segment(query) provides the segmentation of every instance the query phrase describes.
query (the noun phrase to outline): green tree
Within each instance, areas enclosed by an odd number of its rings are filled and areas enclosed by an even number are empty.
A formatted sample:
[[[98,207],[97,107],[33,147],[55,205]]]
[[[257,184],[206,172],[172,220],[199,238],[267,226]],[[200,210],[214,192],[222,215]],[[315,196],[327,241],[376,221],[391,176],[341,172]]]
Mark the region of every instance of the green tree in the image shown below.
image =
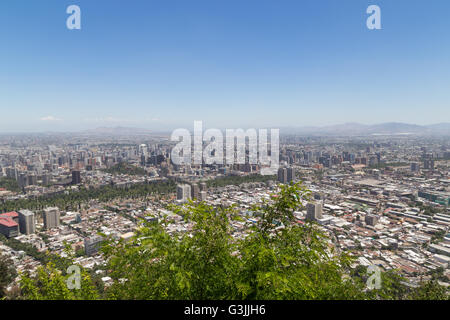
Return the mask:
[[[10,191],[15,192],[21,192],[21,189],[15,179],[3,177],[4,178],[0,178],[0,188],[4,188]]]
[[[414,290],[408,295],[408,299],[415,300],[449,300],[448,290],[444,287],[438,284],[438,282],[434,280],[421,283],[419,287]]]
[[[314,224],[299,225],[294,223],[294,211],[301,207],[301,202],[309,193],[301,184],[282,185],[280,193],[269,201],[253,208],[261,217],[259,224],[249,229],[249,233],[245,240],[234,239],[230,222],[240,219],[234,207],[224,208],[217,208],[201,203],[197,205],[191,203],[182,207],[174,207],[173,210],[184,217],[187,221],[194,223],[192,231],[169,234],[166,230],[169,221],[159,224],[148,224],[141,228],[132,242],[112,242],[102,250],[109,259],[108,269],[113,270],[111,275],[115,282],[108,292],[109,297],[123,299],[329,299],[356,298],[361,296],[360,284],[349,278],[345,279],[345,273],[351,260],[348,256],[334,254],[326,241],[325,235]]]
[[[94,300],[98,298],[98,292],[88,272],[80,267],[81,273],[80,289],[69,289],[68,281],[72,274],[65,274],[56,268],[54,263],[50,262],[46,265],[38,268],[36,275],[32,276],[28,274],[21,274],[20,287],[21,291],[21,295],[24,299],[35,300]]]
[[[238,259],[233,253],[236,247],[231,234],[230,219],[237,218],[233,208],[220,208],[216,209],[203,203],[196,205],[191,203],[184,207],[174,207],[173,210],[184,216],[185,220],[195,222],[191,233],[179,232],[170,235],[165,229],[171,222],[167,220],[160,224],[150,223],[142,227],[132,242],[112,242],[102,250],[109,259],[108,269],[112,270],[111,276],[115,281],[114,285],[107,291],[110,298],[126,299],[227,299],[233,297],[233,276],[237,271]]]
[[[310,195],[309,191],[303,187],[301,183],[286,185],[281,185],[281,191],[272,197],[272,201],[266,202],[253,208],[261,217],[258,224],[251,228],[252,232],[240,245],[241,262],[239,271],[235,276],[238,280],[239,294],[236,298],[243,299],[350,299],[360,298],[362,283],[352,279],[346,275],[352,260],[347,254],[337,254],[327,242],[327,237],[315,224],[307,222],[303,225],[296,223],[294,212],[302,208],[302,200],[308,199]]]
[[[246,231],[238,237],[234,236],[234,224],[247,222],[241,218],[236,207],[214,207],[202,202],[197,204],[190,202],[182,206],[172,206],[171,210],[180,215],[188,223],[188,230],[178,230],[170,216],[166,217],[162,222],[147,222],[143,220],[134,237],[129,241],[109,239],[101,249],[107,261],[106,271],[114,283],[103,292],[102,286],[83,269],[82,290],[68,290],[65,282],[69,276],[52,262],[40,268],[36,276],[22,275],[21,290],[25,299],[95,299],[101,296],[110,299],[185,299],[189,300],[222,299],[232,300],[237,299],[413,299],[448,299],[448,292],[436,282],[423,283],[417,288],[406,285],[404,280],[395,270],[381,273],[381,289],[370,290],[366,289],[367,271],[364,267],[350,268],[355,259],[344,253],[335,252],[326,233],[315,223],[299,223],[295,217],[295,211],[302,208],[302,203],[309,198],[309,192],[301,183],[287,185],[280,185],[280,192],[252,208],[253,213],[259,217],[258,223],[247,226]],[[67,259],[73,259],[72,252]]]
[[[5,297],[6,293],[5,291],[8,285],[15,279],[16,275],[17,275],[12,262],[11,260],[2,255],[0,255],[0,299]]]

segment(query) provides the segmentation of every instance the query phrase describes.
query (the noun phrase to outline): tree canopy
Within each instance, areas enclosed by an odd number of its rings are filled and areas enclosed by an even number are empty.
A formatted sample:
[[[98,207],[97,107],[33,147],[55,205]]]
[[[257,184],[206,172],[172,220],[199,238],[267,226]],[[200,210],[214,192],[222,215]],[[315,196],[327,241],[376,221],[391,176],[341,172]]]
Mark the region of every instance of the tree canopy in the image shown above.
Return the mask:
[[[187,223],[187,231],[168,227],[174,223],[169,216],[158,222],[142,222],[134,237],[129,241],[109,239],[101,250],[107,260],[108,276],[112,278],[112,284],[102,292],[97,292],[93,279],[84,271],[82,290],[69,293],[64,287],[65,273],[59,271],[50,263],[40,269],[37,276],[22,275],[21,288],[24,297],[30,299],[152,299],[191,300],[224,299],[228,300],[243,299],[280,299],[284,300],[323,299],[448,299],[448,292],[435,281],[423,283],[417,288],[405,285],[405,280],[393,270],[381,274],[381,289],[368,290],[366,284],[369,275],[365,267],[351,268],[355,258],[344,252],[336,252],[326,233],[315,223],[297,221],[294,212],[302,208],[302,202],[309,198],[309,192],[299,183],[280,186],[281,190],[269,200],[254,206],[251,211],[260,219],[255,223],[242,219],[236,207],[214,207],[202,202],[198,203],[190,202],[181,206],[172,206],[172,211],[182,216]],[[244,224],[240,237],[234,235],[235,227]]]

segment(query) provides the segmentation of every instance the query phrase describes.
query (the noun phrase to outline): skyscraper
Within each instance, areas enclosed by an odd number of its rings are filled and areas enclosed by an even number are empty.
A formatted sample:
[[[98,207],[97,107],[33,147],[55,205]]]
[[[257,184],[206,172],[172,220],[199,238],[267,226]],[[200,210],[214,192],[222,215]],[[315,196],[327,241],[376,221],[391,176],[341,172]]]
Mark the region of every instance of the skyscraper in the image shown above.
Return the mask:
[[[59,227],[60,223],[60,212],[58,208],[56,207],[51,207],[44,209],[43,219],[44,221],[44,228],[48,230],[52,228]]]
[[[29,210],[21,210],[18,212],[19,216],[19,223],[20,233],[28,235],[31,234],[35,233],[35,213]]]
[[[306,220],[316,221],[317,220],[322,218],[322,203],[317,202],[315,203],[308,203],[307,206],[307,211]]]
[[[287,182],[290,182],[295,180],[295,169],[291,167],[289,168],[287,168]]]
[[[72,184],[80,184],[81,182],[81,176],[80,171],[76,170],[73,170],[72,173]]]
[[[183,184],[181,185],[177,185],[177,200],[184,201],[188,201],[186,200],[191,199],[191,186],[187,184]]]
[[[424,162],[424,169],[433,170],[434,170],[435,162],[433,159],[425,159]]]
[[[420,168],[419,163],[415,162],[412,162],[410,165],[410,169],[412,172],[416,172],[419,171]]]
[[[367,225],[374,226],[377,224],[378,220],[378,216],[370,214],[369,214],[365,216],[365,222]]]
[[[85,253],[87,256],[91,256],[97,253],[98,253],[100,247],[103,240],[104,239],[100,236],[96,236],[98,235],[92,237],[86,238],[84,239]]]
[[[198,184],[192,184],[191,187],[191,198],[194,199],[199,200],[199,198],[200,188]]]
[[[278,171],[278,181],[284,184],[287,183],[287,169],[285,168],[279,168]]]
[[[288,183],[295,180],[295,169],[291,167],[287,168],[279,168],[278,171],[278,181],[284,184]]]

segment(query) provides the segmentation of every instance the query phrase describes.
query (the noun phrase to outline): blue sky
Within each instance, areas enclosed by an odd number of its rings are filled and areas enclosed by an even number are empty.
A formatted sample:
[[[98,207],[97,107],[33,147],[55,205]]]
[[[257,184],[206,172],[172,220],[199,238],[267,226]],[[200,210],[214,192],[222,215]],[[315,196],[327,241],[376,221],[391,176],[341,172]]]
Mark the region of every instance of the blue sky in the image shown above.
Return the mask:
[[[156,129],[192,126],[194,120],[204,120],[204,127],[263,127],[325,125],[349,122],[359,122],[368,124],[394,121],[427,124],[450,121],[450,0],[371,0],[311,0],[307,1],[265,0],[133,0],[127,1],[107,0],[1,0],[0,5],[0,131],[80,130],[104,126],[126,126]],[[66,8],[73,4],[79,5],[82,13],[82,30],[66,29]],[[380,5],[382,30],[368,30],[366,26],[366,8],[371,4]]]

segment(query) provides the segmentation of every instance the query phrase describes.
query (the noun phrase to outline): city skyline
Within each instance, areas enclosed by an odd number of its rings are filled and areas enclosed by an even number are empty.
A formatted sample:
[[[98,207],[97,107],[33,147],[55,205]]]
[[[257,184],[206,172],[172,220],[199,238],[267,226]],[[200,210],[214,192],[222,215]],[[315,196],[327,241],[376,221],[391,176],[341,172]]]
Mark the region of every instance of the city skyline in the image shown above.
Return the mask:
[[[186,127],[199,118],[212,127],[285,127],[324,126],[355,122],[367,124],[398,122],[425,125],[445,122],[449,120],[450,82],[450,41],[443,36],[450,26],[446,13],[450,7],[447,1],[435,1],[424,6],[420,2],[400,1],[356,1],[341,3],[332,2],[262,1],[215,3],[200,1],[161,3],[135,0],[133,6],[105,1],[74,1],[31,3],[24,1],[5,1],[0,4],[0,35],[6,48],[0,52],[0,108],[3,112],[0,122],[1,132],[79,131],[101,127],[136,127],[159,131],[166,128]],[[66,8],[73,4],[80,6],[82,14],[82,30],[66,29]],[[370,30],[366,28],[367,7],[372,4],[380,5],[382,30]]]

